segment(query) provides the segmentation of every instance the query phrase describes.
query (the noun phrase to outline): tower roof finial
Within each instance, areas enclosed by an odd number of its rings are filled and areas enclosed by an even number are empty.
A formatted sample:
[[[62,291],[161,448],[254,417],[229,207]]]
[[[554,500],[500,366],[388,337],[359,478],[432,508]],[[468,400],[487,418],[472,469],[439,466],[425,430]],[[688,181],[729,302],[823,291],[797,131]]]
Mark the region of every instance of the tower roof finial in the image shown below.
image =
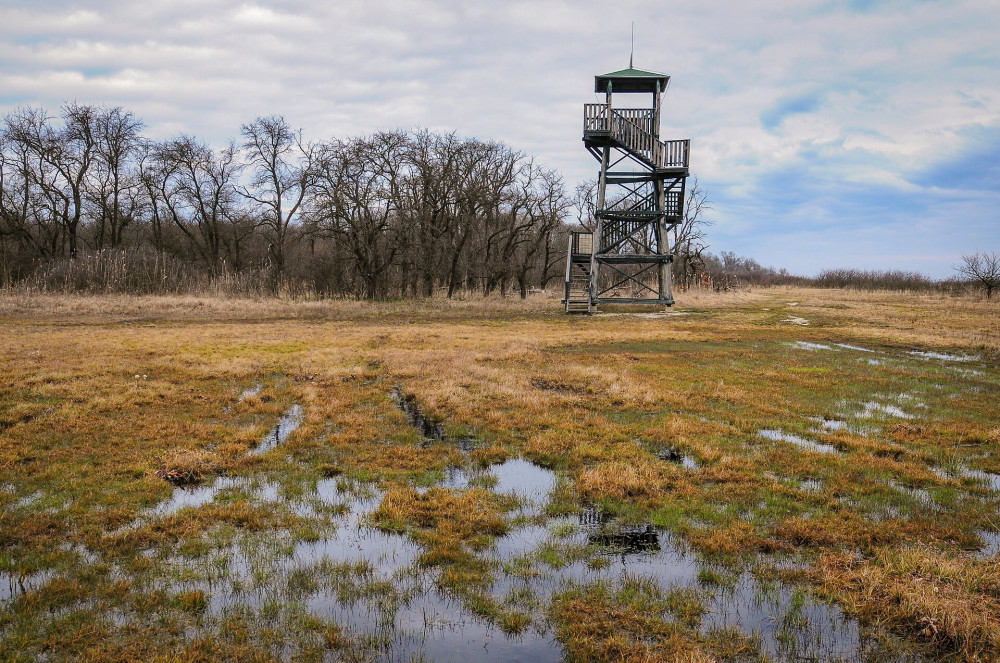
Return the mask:
[[[634,21],[632,21],[631,26],[631,38],[630,57],[629,68],[632,69],[633,67],[634,43]]]

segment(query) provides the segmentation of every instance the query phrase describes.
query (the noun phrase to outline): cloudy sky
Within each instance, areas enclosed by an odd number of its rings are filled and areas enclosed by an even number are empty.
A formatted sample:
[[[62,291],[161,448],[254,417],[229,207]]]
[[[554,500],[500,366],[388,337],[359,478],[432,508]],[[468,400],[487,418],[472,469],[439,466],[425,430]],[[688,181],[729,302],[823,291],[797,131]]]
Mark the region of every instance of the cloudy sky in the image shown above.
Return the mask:
[[[948,277],[962,252],[1000,248],[1000,4],[996,1],[783,1],[497,2],[430,0],[321,1],[164,0],[130,1],[0,0],[0,109],[5,113],[23,104],[55,110],[65,101],[126,106],[146,121],[148,135],[162,139],[183,132],[220,145],[257,115],[280,113],[312,138],[346,137],[381,129],[422,127],[505,142],[561,172],[569,186],[595,175],[597,165],[581,144],[582,104],[595,101],[592,76],[628,66],[630,22],[635,20],[635,65],[672,75],[663,113],[663,138],[692,138],[692,169],[715,204],[710,242],[714,251],[729,250],[807,275],[828,267],[900,268]]]

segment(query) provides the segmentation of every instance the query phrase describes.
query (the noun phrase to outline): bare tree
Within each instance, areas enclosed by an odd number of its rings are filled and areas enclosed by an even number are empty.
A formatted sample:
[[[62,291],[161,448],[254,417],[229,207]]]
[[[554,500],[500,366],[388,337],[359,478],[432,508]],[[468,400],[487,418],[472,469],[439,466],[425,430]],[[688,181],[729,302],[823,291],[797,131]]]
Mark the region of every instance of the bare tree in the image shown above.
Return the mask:
[[[527,297],[528,273],[537,268],[540,274],[538,281],[542,288],[559,273],[553,266],[565,258],[565,253],[552,251],[552,236],[561,223],[569,204],[566,197],[561,176],[554,171],[540,170],[534,181],[534,191],[526,207],[525,216],[531,221],[531,225],[524,231],[525,237],[515,263],[516,276],[522,300]]]
[[[182,136],[160,145],[148,173],[152,183],[146,184],[155,200],[151,203],[155,213],[170,219],[187,240],[195,253],[214,274],[219,269],[228,237],[230,225],[242,215],[235,189],[235,183],[242,166],[237,160],[235,147],[232,143],[217,154],[210,148],[198,142],[194,138]]]
[[[702,254],[708,247],[706,242],[707,228],[715,223],[705,215],[713,209],[713,204],[708,198],[697,177],[693,177],[688,185],[683,218],[673,229],[673,244],[672,251],[675,257],[674,268],[679,281],[685,285],[689,285],[697,270],[703,266]]]
[[[590,232],[594,231],[596,227],[597,180],[591,179],[578,184],[574,190],[571,202],[571,206],[574,212],[574,218],[575,224]]]
[[[955,268],[958,273],[970,281],[982,286],[986,290],[987,299],[990,299],[994,290],[1000,287],[1000,254],[992,251],[984,251],[962,255],[960,265]]]
[[[223,269],[249,273],[239,283],[254,290],[281,282],[291,288],[312,287],[318,292],[380,298],[394,293],[426,296],[445,286],[450,297],[462,289],[507,293],[516,287],[526,297],[529,283],[542,285],[559,276],[564,244],[552,240],[566,234],[567,197],[560,177],[500,142],[469,139],[426,131],[377,133],[366,137],[309,144],[279,116],[261,117],[241,127],[242,143],[213,148],[188,135],[158,142],[142,137],[143,123],[126,109],[67,104],[56,118],[41,109],[23,108],[8,114],[0,127],[0,277],[5,283],[63,273],[56,262],[92,248],[100,262],[104,248],[129,249],[113,256],[143,270],[148,259],[171,264],[193,278],[216,275]],[[580,213],[592,219],[592,201]]]
[[[412,275],[404,278],[404,289],[408,280],[413,280],[412,291],[417,293],[416,280],[418,276],[421,282],[420,292],[427,297],[432,294],[448,253],[445,238],[455,230],[459,192],[465,183],[463,152],[467,146],[453,134],[437,135],[425,130],[413,134],[407,142],[406,163],[408,172],[401,182],[400,192],[402,197],[397,205],[404,223],[402,230],[410,235],[407,244],[410,249],[404,257],[404,266]]]
[[[303,141],[301,130],[294,132],[282,116],[276,116],[260,117],[240,128],[244,141],[242,147],[247,153],[253,176],[249,187],[240,189],[242,194],[260,206],[264,227],[269,230],[271,243],[270,251],[277,277],[283,273],[286,245],[290,227],[315,181],[316,146]]]
[[[104,246],[106,230],[110,247],[118,247],[122,242],[122,235],[125,228],[135,217],[142,202],[139,196],[141,189],[138,173],[133,169],[132,159],[137,153],[140,146],[143,123],[130,112],[118,107],[101,110],[95,118],[95,160],[93,169],[94,181],[91,196],[95,206],[98,225],[96,243],[98,250]]]
[[[60,247],[62,237],[60,225],[39,188],[42,177],[38,171],[43,168],[30,144],[19,137],[19,133],[24,131],[23,123],[33,123],[36,119],[31,111],[23,111],[8,116],[0,136],[0,236],[5,242],[5,257],[18,255],[48,257],[54,255]]]
[[[96,143],[95,129],[98,111],[95,107],[72,103],[63,107],[61,117],[64,125],[60,128],[53,127],[49,118],[42,109],[26,109],[8,119],[9,137],[28,148],[37,164],[33,171],[34,183],[47,200],[47,206],[59,221],[65,232],[71,257],[76,257],[78,250],[78,238],[87,188],[87,175],[95,157]]]
[[[405,135],[396,131],[348,141],[334,140],[320,148],[317,164],[318,179],[310,201],[310,213],[319,231],[343,243],[353,257],[361,285],[355,292],[370,299],[376,299],[384,294],[383,277],[394,264],[401,246],[399,229],[394,227],[398,216],[394,204],[398,197],[392,190],[401,173]]]

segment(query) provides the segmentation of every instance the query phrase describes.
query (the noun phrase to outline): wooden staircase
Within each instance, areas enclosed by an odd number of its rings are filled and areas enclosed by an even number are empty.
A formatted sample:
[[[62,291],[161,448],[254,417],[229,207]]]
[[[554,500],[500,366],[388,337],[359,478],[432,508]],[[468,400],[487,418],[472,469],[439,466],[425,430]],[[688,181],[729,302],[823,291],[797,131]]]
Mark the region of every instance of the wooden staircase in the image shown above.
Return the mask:
[[[571,233],[567,261],[564,304],[566,313],[580,313],[589,314],[593,312],[593,308],[590,296],[590,264],[592,249],[592,234],[575,232]]]
[[[686,139],[680,140],[660,141],[654,131],[655,115],[652,111],[644,109],[609,109],[607,104],[584,104],[584,141],[592,141],[609,140],[651,168],[662,171],[687,170],[690,150],[690,140]]]
[[[565,305],[566,304],[566,313],[584,313],[588,314],[592,312],[589,287],[590,286],[589,267],[588,263],[585,268],[581,263],[575,263],[571,269],[571,278],[567,285]]]

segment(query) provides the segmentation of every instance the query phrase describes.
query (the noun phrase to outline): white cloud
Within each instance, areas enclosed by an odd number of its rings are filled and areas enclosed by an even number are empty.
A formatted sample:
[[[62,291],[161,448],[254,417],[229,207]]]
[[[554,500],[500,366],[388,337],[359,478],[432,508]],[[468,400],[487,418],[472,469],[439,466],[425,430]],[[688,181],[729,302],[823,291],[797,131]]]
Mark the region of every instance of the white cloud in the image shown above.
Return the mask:
[[[72,2],[14,2],[0,8],[0,104],[7,110],[24,103],[55,108],[66,101],[127,105],[147,122],[150,136],[164,137],[183,130],[218,144],[237,134],[240,124],[259,114],[281,113],[316,139],[398,127],[427,127],[505,141],[563,172],[569,184],[594,175],[596,164],[580,145],[581,105],[593,100],[592,76],[627,64],[630,20],[636,22],[636,65],[673,75],[664,110],[664,137],[693,139],[692,164],[718,205],[717,235],[733,251],[782,225],[836,217],[840,211],[816,196],[816,182],[867,184],[916,200],[905,212],[912,215],[925,191],[909,183],[913,173],[965,154],[972,127],[1000,127],[1000,48],[996,44],[1000,7],[973,0],[925,3],[889,3],[860,13],[835,3],[784,0],[742,6],[723,0],[684,4],[631,0],[617,4],[609,19],[606,3],[551,1],[496,3],[420,0],[336,2],[275,0],[191,0],[143,3],[88,0]],[[844,218],[836,244],[843,245],[857,224]],[[779,205],[770,189],[776,176],[788,187]],[[980,209],[976,223],[1000,225],[997,215]],[[809,174],[810,188],[784,176],[788,171]],[[956,241],[981,236],[958,228]],[[801,241],[821,252],[821,242]]]

